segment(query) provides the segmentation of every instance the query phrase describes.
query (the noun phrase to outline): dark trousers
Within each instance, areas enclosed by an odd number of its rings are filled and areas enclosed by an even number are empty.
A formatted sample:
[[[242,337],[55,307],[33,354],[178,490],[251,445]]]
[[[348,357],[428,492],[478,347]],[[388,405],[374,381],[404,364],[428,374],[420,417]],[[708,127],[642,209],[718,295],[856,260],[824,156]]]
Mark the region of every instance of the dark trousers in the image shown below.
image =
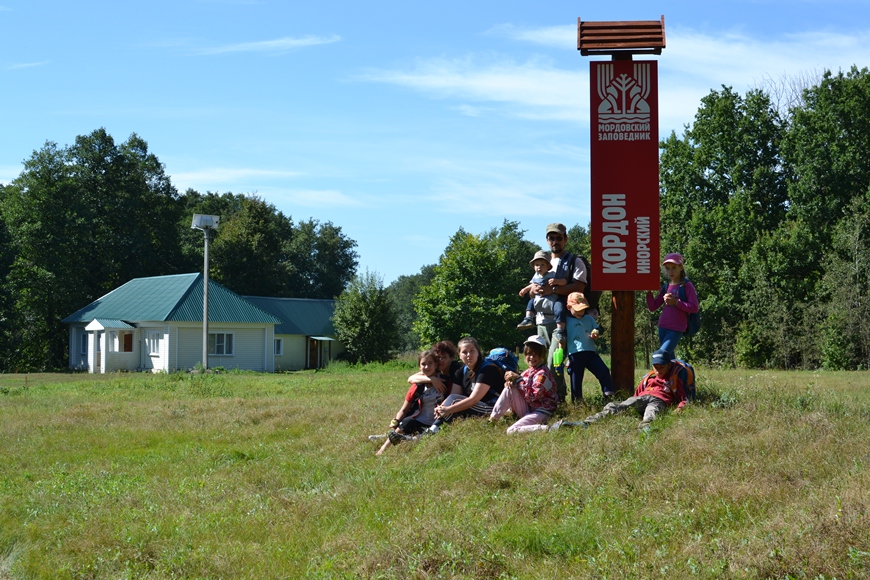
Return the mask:
[[[598,353],[594,351],[580,351],[569,355],[570,365],[572,401],[576,403],[582,400],[582,385],[586,368],[597,378],[601,385],[603,393],[613,392],[612,378],[610,371]]]

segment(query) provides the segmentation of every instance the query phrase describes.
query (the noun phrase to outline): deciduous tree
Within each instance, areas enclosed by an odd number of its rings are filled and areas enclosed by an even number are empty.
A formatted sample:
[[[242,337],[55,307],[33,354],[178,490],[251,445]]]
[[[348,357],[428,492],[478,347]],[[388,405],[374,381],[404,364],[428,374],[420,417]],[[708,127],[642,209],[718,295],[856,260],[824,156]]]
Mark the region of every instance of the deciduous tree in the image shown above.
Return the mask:
[[[399,342],[396,321],[396,314],[391,300],[381,278],[375,273],[366,271],[363,275],[355,277],[346,289],[338,297],[333,317],[337,338],[344,344],[348,358],[353,362],[367,363],[372,362],[385,362],[392,357]]]

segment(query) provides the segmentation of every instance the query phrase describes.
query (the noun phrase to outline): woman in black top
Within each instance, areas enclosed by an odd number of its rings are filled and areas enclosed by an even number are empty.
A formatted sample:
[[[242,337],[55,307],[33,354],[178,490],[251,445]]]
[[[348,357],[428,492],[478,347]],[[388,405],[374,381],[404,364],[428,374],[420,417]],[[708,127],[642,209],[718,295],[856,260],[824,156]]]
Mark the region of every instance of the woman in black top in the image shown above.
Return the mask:
[[[455,374],[450,396],[434,410],[437,418],[448,420],[452,416],[489,416],[498,397],[504,387],[504,373],[497,364],[487,364],[484,356],[476,340],[470,337],[465,337],[459,341],[459,357],[465,365]]]

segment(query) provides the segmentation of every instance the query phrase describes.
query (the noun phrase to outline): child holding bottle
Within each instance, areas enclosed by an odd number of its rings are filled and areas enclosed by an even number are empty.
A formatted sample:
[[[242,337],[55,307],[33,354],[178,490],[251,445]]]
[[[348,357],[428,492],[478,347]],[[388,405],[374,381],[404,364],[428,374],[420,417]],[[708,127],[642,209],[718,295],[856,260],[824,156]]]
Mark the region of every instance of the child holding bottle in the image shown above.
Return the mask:
[[[568,317],[568,364],[571,377],[571,386],[572,402],[577,405],[582,399],[582,385],[586,368],[599,380],[605,398],[613,397],[614,393],[611,374],[609,369],[599,355],[594,341],[599,337],[599,328],[596,321],[588,313],[590,306],[584,295],[578,291],[568,295],[567,306],[573,317]]]

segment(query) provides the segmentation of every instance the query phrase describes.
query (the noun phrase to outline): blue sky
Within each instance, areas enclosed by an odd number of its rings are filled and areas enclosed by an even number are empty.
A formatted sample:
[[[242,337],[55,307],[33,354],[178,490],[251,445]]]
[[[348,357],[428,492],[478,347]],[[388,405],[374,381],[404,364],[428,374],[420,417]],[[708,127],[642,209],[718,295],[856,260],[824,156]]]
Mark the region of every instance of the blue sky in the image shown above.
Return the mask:
[[[589,60],[576,50],[576,20],[654,20],[665,15],[667,47],[659,59],[660,125],[663,136],[691,122],[702,96],[725,83],[741,93],[768,80],[818,76],[822,70],[870,66],[870,1],[858,1],[602,2],[454,1],[424,2],[286,2],[274,0],[154,0],[147,2],[0,0],[0,182],[7,183],[20,173],[23,161],[48,140],[63,145],[102,126],[120,143],[134,132],[145,139],[178,189],[257,194],[293,218],[331,221],[357,242],[361,269],[380,273],[386,284],[436,261],[459,226],[477,234],[499,226],[505,218],[519,222],[528,239],[543,242],[546,223],[586,224],[589,220]]]

